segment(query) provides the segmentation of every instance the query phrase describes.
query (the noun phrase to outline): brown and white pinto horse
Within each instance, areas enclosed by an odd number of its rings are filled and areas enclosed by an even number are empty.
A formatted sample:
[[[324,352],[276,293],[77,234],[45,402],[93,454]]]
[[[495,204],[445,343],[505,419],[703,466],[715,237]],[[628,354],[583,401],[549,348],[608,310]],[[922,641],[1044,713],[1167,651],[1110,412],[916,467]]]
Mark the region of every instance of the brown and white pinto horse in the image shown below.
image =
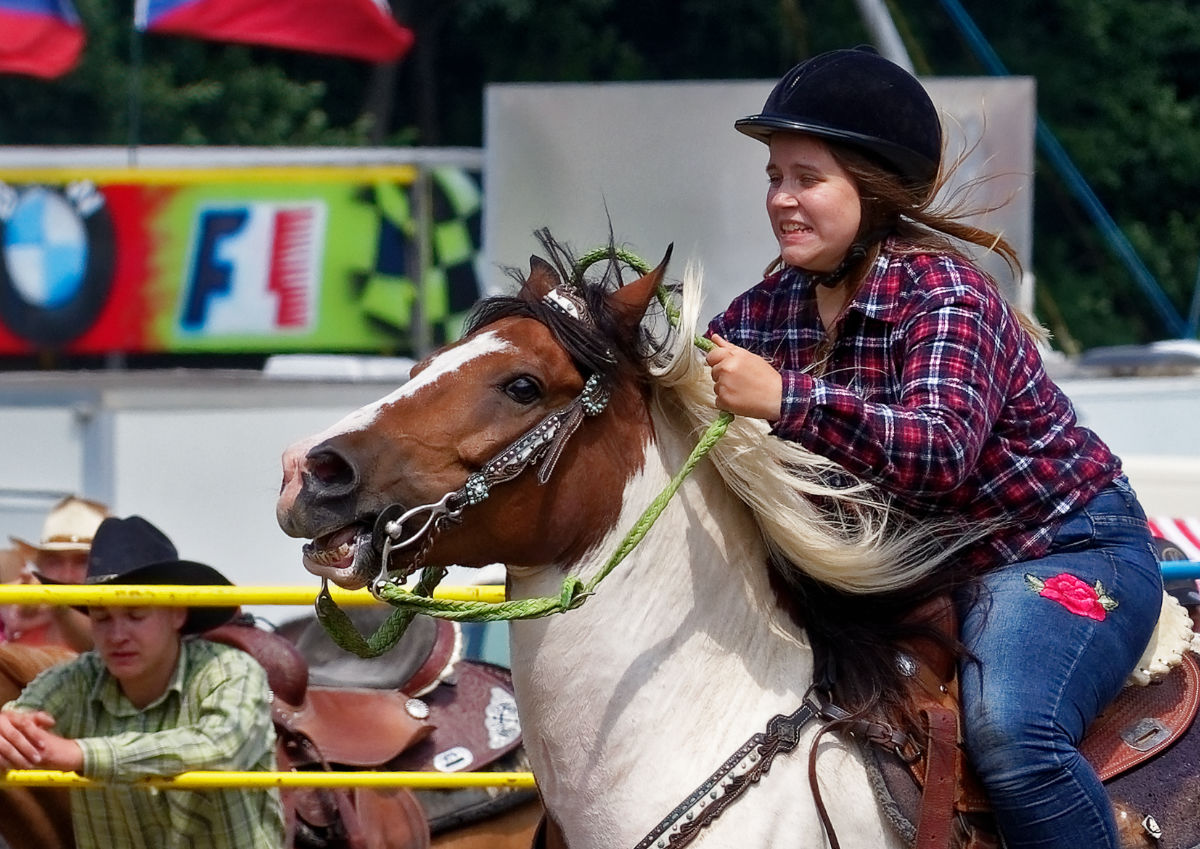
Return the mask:
[[[705,423],[715,416],[710,379],[689,333],[662,332],[666,322],[647,319],[666,264],[622,288],[614,259],[603,282],[563,283],[574,267],[568,255],[544,235],[554,266],[536,257],[518,295],[485,302],[466,338],[422,361],[399,390],[286,451],[277,520],[291,536],[311,539],[302,556],[307,570],[351,589],[366,586],[384,572],[401,576],[417,565],[507,565],[509,598],[558,597],[564,576],[592,577],[687,459]],[[773,547],[813,575],[838,576],[856,589],[880,589],[927,573],[939,564],[932,547],[890,530],[887,511],[866,488],[825,487],[822,460],[765,437],[764,423],[738,418],[710,455],[682,485],[641,541],[582,606],[562,615],[511,623],[513,676],[525,745],[548,813],[571,849],[666,846],[667,835],[646,837],[774,715],[790,715],[803,704],[815,670],[808,636],[783,607],[764,566]],[[777,758],[760,784],[696,834],[696,845],[718,847],[828,846],[804,757],[816,732],[809,724],[793,754]],[[875,801],[866,763],[857,745],[827,734],[819,742],[815,776],[841,847],[879,849],[907,845]],[[381,562],[381,544],[373,529],[380,515],[445,503],[449,494],[456,519]],[[557,416],[561,426],[517,465],[540,467],[503,478],[479,498],[464,499],[468,479],[492,468],[509,447]],[[611,395],[602,411],[591,406],[583,423],[569,411],[591,396],[593,375]],[[679,327],[695,327],[700,301],[693,285],[685,296]]]
[[[709,464],[702,464],[677,493],[645,538],[582,607],[565,615],[511,624],[512,665],[525,743],[546,807],[573,849],[633,846],[771,717],[796,711],[812,679],[812,656],[805,634],[779,606],[764,567],[767,550],[752,513]],[[370,544],[374,518],[396,502],[407,507],[435,503],[547,416],[570,405],[584,390],[585,374],[549,326],[560,312],[540,305],[562,280],[549,264],[536,258],[521,298],[527,308],[496,319],[415,367],[411,379],[394,393],[287,451],[278,519],[286,533],[315,540],[304,548],[305,567],[346,587],[363,587],[380,569],[380,553]],[[633,283],[588,301],[614,358],[608,408],[582,425],[563,447],[556,468],[544,485],[533,472],[516,476],[435,538],[425,555],[425,564],[508,565],[509,598],[557,595],[565,573],[589,577],[684,462],[697,434],[674,391],[656,388],[639,350],[639,327],[663,275],[663,267]],[[819,846],[824,840],[802,756],[777,760],[767,781],[705,829],[700,839],[710,846]],[[902,847],[878,811],[858,751],[829,738],[817,762],[823,795],[844,847]],[[679,356],[691,362],[690,337]]]

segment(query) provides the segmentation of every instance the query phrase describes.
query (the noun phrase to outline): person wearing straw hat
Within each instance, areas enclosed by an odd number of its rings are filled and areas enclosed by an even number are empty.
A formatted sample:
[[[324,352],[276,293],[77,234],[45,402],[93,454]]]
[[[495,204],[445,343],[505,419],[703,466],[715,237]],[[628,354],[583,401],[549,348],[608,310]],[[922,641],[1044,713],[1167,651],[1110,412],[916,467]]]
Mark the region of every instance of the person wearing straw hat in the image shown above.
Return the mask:
[[[86,573],[88,553],[96,530],[109,513],[107,507],[99,502],[70,495],[57,502],[45,518],[39,543],[33,543],[10,535],[10,540],[30,567],[16,579],[23,583],[81,583]],[[86,615],[65,606],[22,606],[6,606],[2,616],[9,641],[32,645],[62,645],[80,652],[92,647],[90,626]]]
[[[0,584],[15,584],[21,580],[25,569],[25,562],[20,552],[14,548],[9,549],[0,549]],[[16,611],[17,606],[0,606],[0,642],[7,641],[10,629],[9,621],[15,618],[9,610]]]
[[[76,842],[79,849],[150,846],[177,849],[188,847],[279,849],[284,841],[283,814],[276,789],[168,790],[160,792],[130,785],[138,779],[197,770],[269,771],[275,768],[275,740],[266,675],[259,663],[241,650],[194,637],[235,617],[235,607],[102,606],[87,606],[96,648],[42,673],[13,701],[0,708],[0,768],[68,770],[104,784],[76,792],[71,805]],[[180,558],[175,547],[162,531],[140,516],[104,519],[94,536],[84,583],[97,586],[123,584],[230,585],[214,567]]]

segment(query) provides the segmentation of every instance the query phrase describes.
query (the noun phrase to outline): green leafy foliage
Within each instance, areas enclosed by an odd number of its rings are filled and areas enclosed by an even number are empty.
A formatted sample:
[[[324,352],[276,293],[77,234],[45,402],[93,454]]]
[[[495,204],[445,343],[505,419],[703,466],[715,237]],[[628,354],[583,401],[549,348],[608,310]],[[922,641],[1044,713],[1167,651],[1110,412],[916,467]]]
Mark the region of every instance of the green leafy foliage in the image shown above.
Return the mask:
[[[329,77],[344,85],[353,85],[343,70],[349,65],[361,86],[372,70],[363,63],[168,36],[134,35],[128,4],[104,0],[77,0],[76,4],[87,34],[87,44],[78,68],[57,81],[0,75],[0,144],[47,145],[181,144],[186,145],[305,145],[362,144],[368,140],[370,118],[356,111],[333,120],[327,111],[331,98]]]
[[[854,1],[772,0],[393,0],[397,17],[417,34],[413,52],[395,68],[301,53],[149,34],[134,40],[129,2],[76,0],[89,40],[81,65],[63,79],[47,82],[14,76],[0,77],[0,144],[142,144],[243,145],[482,145],[483,90],[491,82],[773,78],[806,55],[870,41]],[[1040,113],[1181,315],[1187,317],[1200,256],[1200,7],[1192,0],[962,0],[967,10],[1012,73],[1036,77]],[[1167,335],[1160,317],[1047,160],[1039,159],[1035,190],[1034,259],[1040,317],[1051,324],[1061,344],[1085,346],[1150,341]],[[987,73],[942,7],[932,0],[888,0],[920,74],[949,76]]]
[[[1180,315],[1187,317],[1200,260],[1200,57],[1200,7],[1188,0],[1014,0],[1001,4],[964,0],[964,5],[1011,73],[1036,77],[1039,112]],[[1071,335],[1084,347],[1150,341],[1168,336],[1164,324],[1128,271],[1045,158],[1039,158],[1035,190],[1034,261],[1040,300],[1052,299],[1062,316],[1058,336]],[[899,11],[912,26],[937,74],[977,74],[986,72],[936,3],[899,0]]]

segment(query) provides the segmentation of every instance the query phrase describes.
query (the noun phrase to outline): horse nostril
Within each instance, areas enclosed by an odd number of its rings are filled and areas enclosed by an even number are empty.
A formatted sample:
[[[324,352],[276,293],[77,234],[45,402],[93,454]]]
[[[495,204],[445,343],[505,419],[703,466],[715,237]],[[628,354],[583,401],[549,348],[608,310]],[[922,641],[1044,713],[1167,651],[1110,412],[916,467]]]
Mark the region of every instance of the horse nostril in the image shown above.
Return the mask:
[[[306,464],[308,474],[326,489],[352,487],[356,481],[356,474],[354,468],[338,453],[329,449],[315,450],[309,453]]]

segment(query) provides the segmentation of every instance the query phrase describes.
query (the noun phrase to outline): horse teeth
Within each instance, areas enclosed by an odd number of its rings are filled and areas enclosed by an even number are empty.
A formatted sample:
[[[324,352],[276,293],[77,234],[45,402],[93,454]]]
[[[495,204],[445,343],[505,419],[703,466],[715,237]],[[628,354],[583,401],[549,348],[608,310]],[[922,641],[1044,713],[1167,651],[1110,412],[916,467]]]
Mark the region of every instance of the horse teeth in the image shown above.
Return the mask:
[[[343,542],[335,548],[331,548],[309,551],[309,559],[314,562],[320,565],[335,565],[348,557],[351,553],[353,546],[351,542]]]

